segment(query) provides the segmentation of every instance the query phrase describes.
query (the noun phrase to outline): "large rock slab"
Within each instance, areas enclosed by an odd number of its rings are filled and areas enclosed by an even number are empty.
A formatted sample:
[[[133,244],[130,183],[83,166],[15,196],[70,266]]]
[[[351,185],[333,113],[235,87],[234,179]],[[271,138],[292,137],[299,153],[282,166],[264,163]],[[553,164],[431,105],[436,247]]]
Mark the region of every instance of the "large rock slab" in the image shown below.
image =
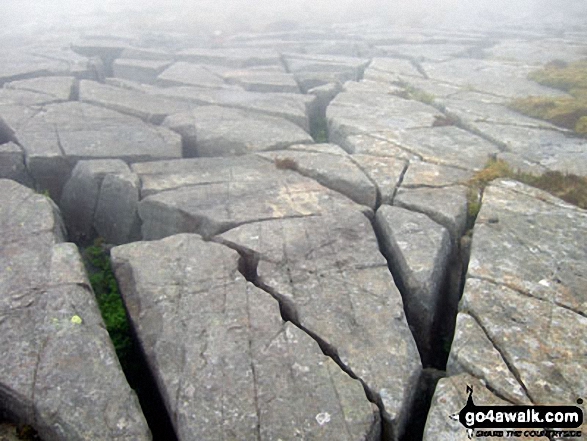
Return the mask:
[[[319,216],[273,220],[242,225],[221,235],[220,240],[258,259],[257,274],[258,282],[277,296],[287,317],[320,340],[325,351],[338,357],[342,363],[362,381],[372,399],[379,403],[389,439],[398,439],[403,433],[421,369],[420,356],[406,321],[401,297],[388,270],[385,258],[379,253],[378,244],[369,219],[355,209],[331,210]]]
[[[133,166],[133,170],[140,176],[144,186],[143,198],[139,204],[139,215],[142,221],[142,234],[144,239],[155,239],[183,232],[194,232],[207,237],[227,230],[242,224],[264,220],[297,217],[313,216],[341,206],[351,206],[369,212],[368,208],[359,206],[341,194],[322,186],[315,181],[288,170],[280,170],[261,158],[250,158],[245,156],[238,158],[205,158],[170,162],[162,166],[156,163]]]
[[[15,81],[5,84],[4,88],[11,89],[21,90],[48,95],[52,97],[57,101],[70,101],[75,94],[75,78],[68,76],[55,76],[53,77],[44,77]]]
[[[8,142],[0,144],[0,178],[13,180],[26,186],[33,187],[33,182],[26,168],[24,152],[21,147],[13,142]]]
[[[223,79],[199,65],[185,62],[178,62],[173,64],[157,76],[156,83],[161,86],[171,86],[186,85],[207,88],[222,88],[225,83]]]
[[[184,140],[187,156],[225,156],[242,155],[258,151],[281,149],[294,144],[314,142],[309,134],[298,126],[286,120],[280,118],[233,109],[216,106],[202,106],[191,111],[172,115],[165,119],[163,125],[181,134]]]
[[[47,198],[12,181],[0,180],[0,214],[3,233],[0,243],[0,341],[3,357],[0,369],[0,406],[13,420],[34,426],[43,440],[150,440],[151,436],[135,395],[127,383],[104,325],[77,249],[73,244],[63,243],[63,230],[56,206]]]
[[[79,87],[79,99],[80,101],[114,110],[132,116],[137,117],[147,122],[155,124],[161,124],[166,117],[173,114],[190,110],[193,106],[186,102],[148,94],[123,88],[106,85],[93,81],[81,80]]]
[[[285,72],[271,72],[256,70],[241,70],[237,71],[231,71],[223,73],[222,76],[229,84],[236,84],[242,87],[246,90],[254,92],[269,93],[275,92],[282,93],[299,93],[300,89],[293,75]]]
[[[468,372],[487,382],[497,393],[516,403],[527,401],[525,396],[534,404],[572,403],[587,393],[585,369],[585,345],[587,334],[585,279],[587,272],[585,238],[587,227],[587,213],[538,190],[513,181],[499,180],[485,189],[482,208],[475,227],[468,276],[462,301],[449,365],[452,372]],[[512,387],[513,377],[519,387]]]
[[[449,257],[452,251],[450,237],[447,230],[423,214],[410,211],[402,208],[383,205],[376,212],[376,222],[381,240],[381,246],[394,272],[398,285],[402,287],[406,313],[425,363],[431,355],[434,343],[434,325],[439,316],[439,308],[447,300],[443,298],[443,285],[446,281]]]
[[[377,440],[379,435],[378,415],[367,400],[361,384],[344,373],[333,361],[322,354],[317,343],[301,330],[281,320],[278,303],[270,295],[248,283],[238,271],[239,254],[225,246],[203,241],[196,235],[178,235],[160,241],[136,243],[114,248],[112,252],[114,267],[131,320],[161,392],[166,408],[172,419],[179,440],[204,439],[253,439],[266,440],[299,438],[321,440]]]
[[[121,58],[114,61],[113,66],[113,74],[115,77],[149,84],[155,82],[157,76],[171,64],[171,62],[167,60],[157,60],[129,59]]]
[[[236,68],[240,68],[256,66],[281,65],[280,54],[272,50],[240,48],[213,49],[201,48],[192,48],[177,53],[176,58],[183,61],[187,61],[193,63],[217,65]]]
[[[277,167],[290,169],[315,180],[326,187],[341,193],[358,203],[375,209],[377,202],[377,187],[357,165],[346,152],[336,145],[328,145],[339,150],[334,155],[327,149],[322,150],[324,144],[307,146],[314,151],[296,150],[296,146],[277,152],[260,153],[260,155],[274,161]]]
[[[59,200],[62,188],[69,176],[72,168],[78,160],[116,158],[129,162],[163,159],[178,158],[182,155],[181,139],[178,135],[164,128],[154,128],[137,119],[106,109],[79,102],[70,102],[46,106],[26,121],[15,133],[25,150],[27,166],[36,183],[37,187],[43,190],[47,189],[55,200]]]

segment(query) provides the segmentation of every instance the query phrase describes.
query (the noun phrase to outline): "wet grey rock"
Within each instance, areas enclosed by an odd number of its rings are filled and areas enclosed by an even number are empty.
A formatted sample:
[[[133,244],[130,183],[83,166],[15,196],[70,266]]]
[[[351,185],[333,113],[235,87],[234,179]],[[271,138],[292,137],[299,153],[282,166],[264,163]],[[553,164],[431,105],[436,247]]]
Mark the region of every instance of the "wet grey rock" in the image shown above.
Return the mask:
[[[77,249],[73,244],[63,242],[64,231],[56,206],[47,198],[10,180],[0,180],[0,213],[3,230],[0,258],[0,330],[3,361],[0,365],[0,396],[3,409],[12,420],[33,425],[43,440],[150,440],[151,436],[135,395],[127,383],[104,325]]]
[[[142,221],[142,235],[145,240],[157,239],[182,232],[195,232],[206,237],[217,234],[245,223],[282,218],[313,216],[338,207],[351,206],[369,212],[368,208],[359,206],[341,194],[322,186],[315,181],[288,170],[280,170],[261,158],[245,158],[193,158],[189,164],[179,161],[166,164],[167,172],[157,173],[158,164],[143,164],[132,169],[140,175],[144,185],[143,198],[139,204],[139,215]],[[146,193],[166,189],[173,187],[173,191],[161,191],[145,197]],[[145,172],[154,175],[150,177],[144,176]],[[215,170],[221,170],[219,175]]]
[[[222,78],[210,72],[200,65],[183,62],[176,62],[166,69],[157,77],[156,84],[160,86],[179,86],[186,85],[207,88],[222,88],[224,84]]]
[[[12,142],[8,142],[0,145],[0,178],[13,180],[29,187],[33,187],[33,182],[26,168],[25,164],[24,153],[21,147]]]
[[[475,225],[469,270],[459,314],[466,314],[473,317],[491,343],[498,351],[512,374],[534,404],[571,403],[587,391],[584,363],[580,361],[585,349],[587,323],[584,284],[586,272],[586,247],[582,246],[587,228],[587,216],[585,212],[541,191],[513,181],[498,180],[485,189],[482,208]],[[499,374],[494,353],[483,350],[479,344],[468,353],[463,350],[464,342],[457,340],[451,359],[468,372],[467,359],[478,359],[484,366],[496,368],[482,370],[481,375],[498,388],[505,386],[495,383],[495,376]],[[463,327],[467,321],[460,319],[456,334],[460,339],[468,338]]]
[[[258,93],[235,89],[202,89],[191,87],[171,87],[162,89],[147,89],[150,94],[163,96],[170,99],[186,101],[198,105],[214,105],[256,112],[276,117],[280,117],[292,122],[309,132],[309,118],[313,113],[316,106],[314,97],[299,94],[283,93]]]
[[[11,82],[6,84],[4,87],[8,89],[22,90],[47,95],[54,98],[55,101],[67,101],[71,99],[75,84],[75,78],[67,76],[56,76],[52,77],[47,77],[35,78]]]
[[[106,175],[126,173],[130,171],[127,165],[122,160],[93,160],[89,161],[79,161],[72,171],[71,176],[64,186],[61,199],[59,204],[67,227],[70,239],[77,242],[88,243],[94,238],[94,220],[103,180]]]
[[[454,244],[464,233],[466,228],[468,207],[467,196],[467,187],[459,186],[440,188],[400,188],[394,200],[394,205],[425,214],[437,223],[445,227],[449,232]]]
[[[341,81],[345,81],[352,80],[356,81],[360,79],[368,61],[360,58],[323,55],[297,54],[284,54],[283,59],[288,71],[294,73],[330,73],[342,75]]]
[[[391,157],[406,160],[419,159],[415,154],[402,148],[402,147],[398,142],[385,139],[385,136],[380,138],[377,134],[373,136],[368,134],[362,134],[349,136],[339,142],[339,145],[343,146],[345,150],[352,154],[359,154],[368,155],[376,157]]]
[[[377,201],[377,189],[375,185],[356,164],[346,152],[338,147],[340,151],[333,155],[328,152],[320,152],[321,144],[309,147],[315,151],[296,151],[294,146],[290,149],[277,152],[262,153],[261,156],[273,161],[279,167],[290,169],[315,180],[326,187],[341,193],[358,203],[375,209]]]
[[[126,79],[143,83],[152,83],[156,80],[157,76],[171,64],[171,61],[167,60],[153,60],[133,59],[121,58],[114,61],[113,66],[113,75],[118,78]]]
[[[365,78],[376,80],[378,74],[381,73],[391,75],[395,75],[398,80],[404,77],[413,77],[413,76],[422,78],[421,73],[416,68],[412,62],[406,59],[395,58],[374,57],[365,72]]]
[[[160,387],[168,414],[174,415],[173,424],[179,440],[232,438],[237,439],[287,439],[298,437],[320,440],[377,440],[379,435],[378,415],[368,401],[360,383],[346,375],[333,361],[322,354],[317,343],[301,330],[281,320],[278,304],[270,295],[248,283],[238,271],[238,253],[224,246],[202,241],[197,235],[178,235],[160,241],[136,243],[114,248],[112,252],[114,267],[130,317],[150,366]]]
[[[382,205],[376,213],[376,222],[381,239],[382,250],[389,262],[399,283],[404,289],[403,297],[407,316],[424,360],[431,355],[434,325],[444,300],[442,289],[447,276],[447,267],[452,248],[448,231],[425,215],[397,207]]]
[[[241,155],[257,151],[281,149],[293,144],[314,142],[309,134],[298,126],[284,119],[241,110],[214,106],[202,106],[187,112],[172,115],[165,119],[163,125],[181,134],[184,140],[188,156],[226,156]]]
[[[227,83],[239,85],[244,89],[248,91],[264,93],[299,93],[300,89],[293,75],[285,72],[270,72],[255,70],[241,70],[239,71],[230,71],[223,74],[222,76]]]
[[[287,317],[321,340],[326,351],[339,357],[342,363],[364,382],[369,394],[380,404],[389,439],[398,439],[403,432],[413,395],[421,370],[420,358],[405,318],[401,297],[387,268],[387,263],[381,254],[370,221],[356,209],[331,210],[318,216],[264,221],[242,225],[219,236],[223,242],[254,255],[259,259],[257,270],[259,283],[277,296]]]
[[[25,151],[27,166],[37,185],[42,190],[47,189],[53,198],[59,201],[62,188],[69,176],[72,168],[78,160],[117,158],[130,162],[181,157],[182,149],[180,136],[166,129],[150,127],[139,120],[110,110],[78,102],[70,102],[58,104],[48,105],[29,119],[17,130],[17,136]]]
[[[47,57],[48,53],[42,54],[37,54],[31,53],[25,49],[1,50],[1,56],[4,61],[0,69],[0,86],[10,82],[38,77],[60,75],[71,75],[79,68],[71,64],[70,60],[63,60]],[[87,60],[84,59],[86,65],[79,66],[80,71],[85,72],[87,67]],[[47,48],[42,49],[47,52]]]
[[[161,124],[166,117],[172,114],[190,110],[193,106],[185,102],[147,94],[127,89],[101,84],[97,82],[82,80],[79,86],[79,97],[80,101],[103,107],[136,117],[148,122],[155,124]]]

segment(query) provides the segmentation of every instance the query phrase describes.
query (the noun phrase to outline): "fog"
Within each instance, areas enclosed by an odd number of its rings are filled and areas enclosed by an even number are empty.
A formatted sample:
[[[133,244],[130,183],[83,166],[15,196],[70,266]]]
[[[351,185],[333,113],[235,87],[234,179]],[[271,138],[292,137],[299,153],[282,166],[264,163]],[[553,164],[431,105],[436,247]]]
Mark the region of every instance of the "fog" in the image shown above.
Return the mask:
[[[549,0],[387,0],[328,0],[324,1],[302,0],[279,2],[268,0],[257,0],[253,2],[242,0],[157,1],[73,0],[56,0],[34,1],[4,0],[0,3],[0,25],[2,34],[67,27],[81,29],[96,27],[115,30],[150,30],[192,32],[207,32],[222,31],[227,33],[265,30],[278,22],[292,26],[317,26],[362,21],[373,21],[385,24],[425,27],[499,27],[505,25],[573,25],[587,23],[587,3],[583,0],[560,0],[556,2]]]

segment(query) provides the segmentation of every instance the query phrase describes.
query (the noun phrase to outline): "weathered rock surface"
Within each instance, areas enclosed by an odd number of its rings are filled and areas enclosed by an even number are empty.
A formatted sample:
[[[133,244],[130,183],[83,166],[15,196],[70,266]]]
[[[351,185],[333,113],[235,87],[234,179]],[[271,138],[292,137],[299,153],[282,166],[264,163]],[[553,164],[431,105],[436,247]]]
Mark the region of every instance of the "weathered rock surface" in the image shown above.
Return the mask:
[[[160,174],[155,171],[159,166],[154,163],[150,173],[148,163],[133,169],[152,191],[174,188],[169,191],[163,191],[144,197],[139,204],[139,215],[142,221],[142,234],[144,239],[151,240],[182,232],[194,232],[207,237],[247,223],[280,218],[313,216],[337,207],[353,206],[359,208],[354,202],[339,193],[322,186],[315,181],[288,170],[279,170],[261,158],[202,158],[185,165],[180,161],[170,163],[167,172]],[[142,177],[144,173],[156,175],[146,179]],[[220,174],[213,172],[218,169],[222,170]],[[371,211],[366,207],[362,207],[366,211]]]
[[[336,355],[346,367],[362,380],[374,400],[380,404],[389,439],[399,439],[405,427],[407,414],[421,370],[420,358],[415,343],[407,325],[401,297],[387,268],[387,263],[379,252],[376,238],[368,219],[356,210],[332,210],[319,216],[275,220],[245,224],[221,235],[221,240],[237,248],[254,254],[259,259],[257,271],[259,282],[277,296],[287,317],[321,340],[326,351]]]
[[[468,276],[457,322],[457,326],[449,363],[449,373],[467,372],[484,381],[498,395],[514,403],[531,402],[535,404],[572,403],[587,392],[585,381],[584,357],[587,325],[584,275],[587,249],[583,244],[587,225],[587,215],[585,211],[569,205],[543,192],[512,181],[500,180],[492,184],[485,190],[482,208],[475,227]]]
[[[8,89],[12,89],[21,90],[48,95],[52,97],[57,101],[66,101],[71,100],[74,93],[75,81],[75,77],[63,76],[57,76],[53,77],[42,77],[10,82],[3,86]]]
[[[149,127],[137,119],[106,109],[76,102],[58,104],[48,105],[25,122],[17,131],[16,135],[25,150],[27,166],[39,189],[47,189],[55,199],[59,200],[62,188],[69,176],[72,168],[79,159],[95,159],[118,158],[130,162],[181,157],[182,148],[180,136],[166,129]]]
[[[448,259],[451,253],[451,241],[447,230],[423,214],[410,211],[402,208],[383,205],[377,211],[376,222],[381,239],[381,247],[390,264],[398,285],[403,289],[403,298],[407,316],[425,364],[433,348],[434,325],[439,313],[439,306],[448,300],[443,298],[443,285],[446,281]]]
[[[178,62],[165,69],[157,78],[156,83],[161,86],[171,86],[186,85],[207,88],[220,88],[224,85],[224,81],[218,76],[212,73],[199,65],[185,62]]]
[[[187,156],[225,156],[242,155],[258,151],[282,149],[290,145],[301,143],[312,143],[313,141],[309,134],[299,127],[288,121],[280,118],[233,109],[216,106],[202,106],[187,112],[172,115],[165,119],[163,125],[181,134],[187,147],[186,152]]]
[[[121,78],[148,84],[152,83],[157,79],[158,75],[170,65],[170,61],[164,60],[155,60],[127,59],[122,58],[114,61],[113,66],[113,75],[118,78]]]
[[[281,93],[299,93],[300,89],[293,75],[283,72],[270,72],[255,70],[241,70],[239,71],[233,71],[225,72],[222,76],[227,83],[238,85],[249,91],[255,92],[268,93],[274,92]]]
[[[177,58],[181,60],[193,63],[217,65],[236,68],[241,68],[255,66],[280,65],[280,58],[278,53],[271,50],[247,49],[236,49],[234,48],[218,49],[194,48],[181,51],[177,54]]]
[[[9,179],[13,180],[27,186],[31,187],[33,186],[33,182],[26,168],[24,153],[21,147],[13,142],[7,142],[0,145],[0,178]]]
[[[322,354],[317,343],[293,325],[282,321],[277,302],[268,294],[248,283],[238,272],[238,253],[222,245],[203,242],[197,235],[178,235],[160,241],[129,244],[112,250],[114,266],[131,319],[150,366],[154,372],[179,440],[204,439],[290,439],[297,438],[323,440],[375,440],[379,438],[379,421],[359,382],[350,378],[333,361]]]
[[[63,243],[64,231],[56,208],[49,199],[10,180],[0,180],[0,214],[3,233],[0,246],[0,331],[3,360],[0,366],[0,406],[13,420],[33,425],[44,440],[150,440],[151,436],[135,395],[127,383],[104,325],[75,244]]]

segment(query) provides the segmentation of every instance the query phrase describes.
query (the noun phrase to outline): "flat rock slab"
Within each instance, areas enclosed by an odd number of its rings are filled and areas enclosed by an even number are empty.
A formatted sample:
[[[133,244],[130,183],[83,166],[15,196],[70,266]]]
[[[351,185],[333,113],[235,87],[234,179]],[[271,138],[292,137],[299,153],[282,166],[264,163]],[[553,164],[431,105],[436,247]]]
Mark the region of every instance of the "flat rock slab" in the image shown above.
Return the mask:
[[[290,169],[315,180],[326,187],[341,193],[358,203],[375,209],[377,201],[377,187],[356,164],[345,151],[334,145],[330,145],[341,150],[335,154],[318,152],[319,147],[313,146],[309,148],[316,148],[316,151],[296,151],[294,146],[289,149],[277,152],[260,153],[259,155],[273,161],[278,168]]]
[[[409,166],[406,171],[402,181],[402,188],[437,187],[443,187],[467,183],[472,177],[474,173],[472,170],[465,170],[461,168],[440,165],[423,161],[410,161]]]
[[[183,62],[178,62],[165,69],[157,78],[156,83],[161,86],[172,86],[185,85],[209,88],[221,88],[225,84],[222,78],[207,70],[202,66],[195,64]]]
[[[0,243],[0,330],[3,360],[0,366],[0,399],[3,410],[15,420],[34,426],[43,440],[150,440],[151,436],[135,395],[127,383],[106,330],[75,244],[63,243],[63,230],[57,209],[47,198],[10,180],[0,180],[0,221],[3,233]]]
[[[280,65],[281,61],[279,53],[271,50],[266,50],[243,48],[212,49],[200,48],[194,48],[178,52],[176,56],[178,60],[187,61],[192,63],[218,65],[228,67],[241,68],[255,66]]]
[[[443,115],[432,107],[416,101],[402,99],[391,95],[370,93],[370,94],[344,92],[337,95],[327,108],[326,114],[328,123],[329,142],[334,142],[351,152],[346,139],[352,135],[359,135],[364,134],[375,135],[382,139],[393,141],[397,140],[399,132],[411,129],[432,127],[436,119]]]
[[[389,262],[399,285],[403,287],[406,312],[421,353],[426,357],[432,350],[434,325],[443,301],[441,290],[446,279],[448,260],[452,251],[450,236],[447,230],[423,214],[410,211],[402,208],[383,205],[376,212],[376,222],[381,239],[381,247]]]
[[[361,154],[354,154],[350,157],[361,169],[377,187],[380,204],[391,204],[394,196],[399,186],[407,166],[406,162],[400,159],[392,157],[384,157]]]
[[[147,122],[155,124],[161,124],[166,117],[173,114],[190,110],[193,106],[186,102],[148,94],[128,89],[106,85],[93,81],[81,80],[79,87],[79,100],[91,104],[111,109],[132,116],[137,117]]]
[[[171,63],[171,61],[165,60],[151,60],[133,59],[119,58],[113,62],[113,75],[116,77],[149,84],[154,82],[160,73],[168,67]]]
[[[262,93],[252,92],[236,89],[209,89],[190,87],[170,87],[161,89],[156,88],[148,89],[149,93],[166,97],[172,99],[185,101],[199,105],[214,105],[257,112],[271,116],[280,117],[292,122],[309,132],[309,117],[315,106],[315,98],[311,96],[288,93]]]
[[[472,251],[468,275],[459,315],[466,314],[473,318],[496,349],[530,400],[535,404],[572,403],[587,393],[585,361],[587,334],[585,279],[587,272],[585,238],[587,228],[587,215],[585,211],[569,205],[541,191],[516,182],[502,180],[493,183],[485,190],[482,207],[474,230]],[[511,397],[512,388],[495,379],[500,373],[494,370],[469,368],[471,360],[477,360],[481,366],[496,366],[495,355],[485,350],[483,345],[470,346],[461,339],[468,341],[470,333],[460,329],[468,322],[459,318],[451,365],[479,376],[503,396]]]
[[[223,245],[203,241],[197,235],[178,235],[160,241],[136,243],[114,248],[112,252],[114,267],[130,317],[151,369],[160,387],[166,408],[172,419],[179,440],[251,439],[268,440],[299,438],[321,440],[377,440],[379,436],[378,415],[367,399],[361,384],[347,375],[330,359],[322,354],[318,345],[311,337],[291,324],[282,321],[277,300],[246,281],[238,271],[239,254]]]
[[[152,173],[160,167],[155,162],[149,171],[147,163],[134,169],[140,176],[147,194],[170,187],[170,191],[160,191],[143,198],[139,204],[139,212],[142,222],[142,236],[147,240],[160,238],[182,232],[194,232],[207,237],[227,230],[242,224],[264,220],[294,217],[314,216],[338,207],[353,206],[360,210],[371,211],[366,207],[361,207],[339,193],[322,186],[315,181],[288,170],[280,170],[261,158],[197,158],[188,163],[176,161],[164,166],[169,171],[162,173]]]
[[[180,158],[182,153],[181,139],[178,135],[166,129],[148,126],[138,119],[110,110],[78,102],[70,102],[46,106],[23,124],[18,130],[16,135],[25,150],[27,165],[39,188],[48,190],[54,199],[59,200],[62,188],[68,177],[73,166],[78,160],[116,158],[130,162],[160,159]]]
[[[355,209],[330,210],[319,216],[258,222],[240,226],[221,235],[220,240],[259,258],[257,270],[259,282],[278,297],[287,316],[293,321],[321,340],[323,349],[337,356],[345,366],[363,381],[372,399],[380,404],[389,439],[398,439],[403,432],[413,395],[421,370],[420,356],[406,321],[401,297],[388,270],[385,258],[379,253],[378,244],[369,219]]]
[[[235,84],[240,86],[249,91],[265,93],[277,92],[286,93],[299,93],[300,89],[293,75],[285,72],[270,72],[255,70],[240,70],[238,71],[231,71],[223,73],[222,76],[229,84]]]
[[[242,155],[258,151],[281,149],[294,144],[314,142],[309,134],[298,126],[284,119],[240,110],[216,106],[202,106],[191,111],[172,115],[165,119],[163,125],[181,134],[187,147],[186,152],[188,156],[227,156]]]
[[[22,90],[51,96],[57,101],[67,101],[71,99],[74,91],[75,82],[75,78],[70,76],[54,76],[50,77],[44,77],[15,81],[5,84],[4,88]]]

